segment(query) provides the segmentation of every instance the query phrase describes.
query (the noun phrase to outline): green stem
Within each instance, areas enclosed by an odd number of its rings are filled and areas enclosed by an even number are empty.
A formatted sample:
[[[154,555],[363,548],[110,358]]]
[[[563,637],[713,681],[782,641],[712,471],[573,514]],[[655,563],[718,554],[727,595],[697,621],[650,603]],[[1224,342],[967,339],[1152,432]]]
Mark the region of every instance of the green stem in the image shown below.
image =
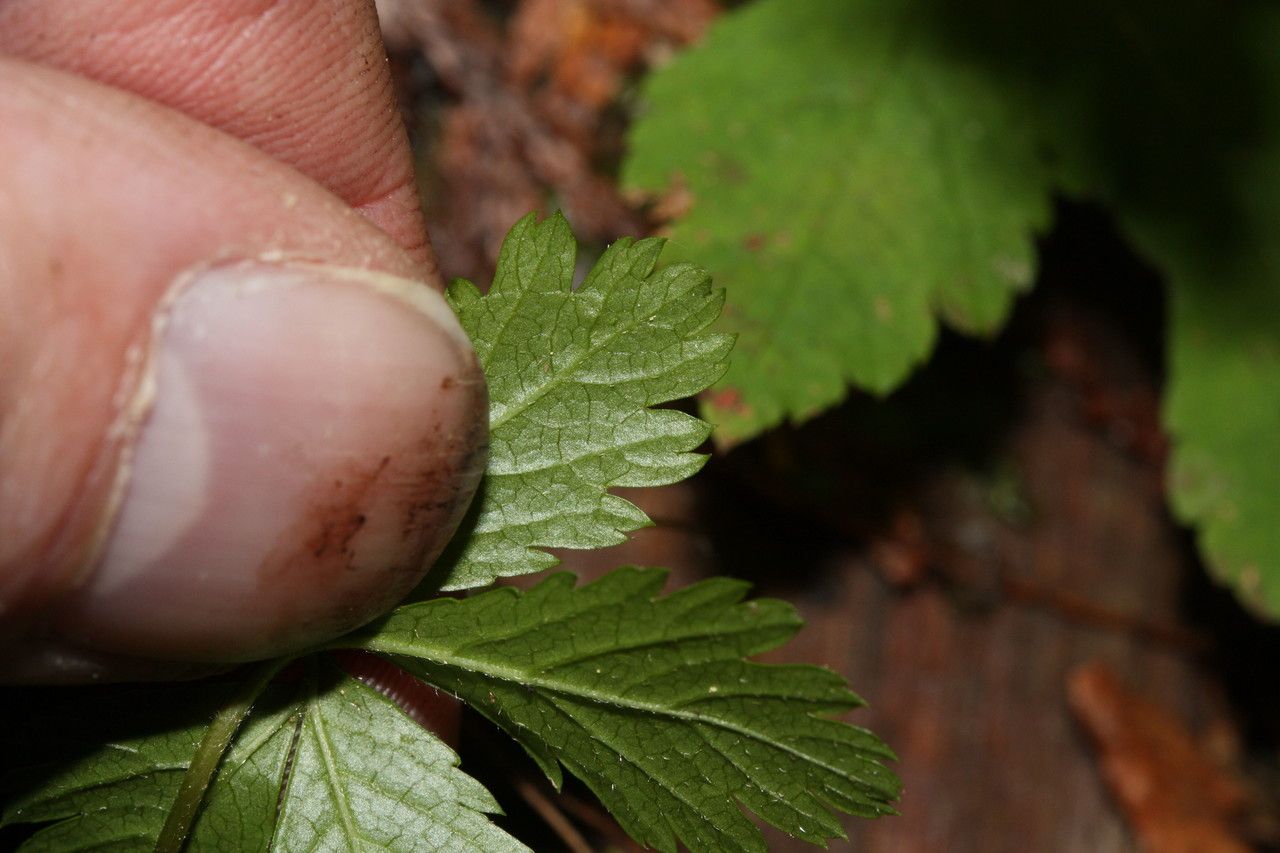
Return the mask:
[[[266,661],[248,670],[246,677],[224,707],[218,713],[204,735],[183,778],[179,791],[156,842],[155,853],[181,853],[186,843],[196,816],[223,756],[258,696],[288,660],[283,658]]]

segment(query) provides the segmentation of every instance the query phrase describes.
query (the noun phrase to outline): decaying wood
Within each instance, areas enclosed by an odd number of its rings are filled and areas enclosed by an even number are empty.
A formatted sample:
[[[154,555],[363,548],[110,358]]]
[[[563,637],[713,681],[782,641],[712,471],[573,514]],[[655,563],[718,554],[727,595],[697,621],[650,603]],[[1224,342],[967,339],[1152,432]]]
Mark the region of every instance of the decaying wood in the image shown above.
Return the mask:
[[[1103,776],[1147,853],[1246,853],[1250,849],[1236,830],[1249,804],[1249,793],[1237,777],[1209,757],[1187,728],[1167,710],[1126,689],[1106,666],[1095,662],[1079,666],[1068,678],[1070,707],[1096,745]]]

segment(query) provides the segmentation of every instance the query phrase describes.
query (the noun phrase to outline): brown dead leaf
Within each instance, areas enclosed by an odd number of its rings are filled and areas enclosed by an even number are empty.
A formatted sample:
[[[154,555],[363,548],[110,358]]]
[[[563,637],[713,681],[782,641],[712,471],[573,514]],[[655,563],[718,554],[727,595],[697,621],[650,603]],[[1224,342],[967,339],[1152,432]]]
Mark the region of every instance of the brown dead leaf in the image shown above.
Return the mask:
[[[687,44],[698,39],[721,10],[719,3],[714,0],[593,0],[595,6],[606,14],[612,14],[643,22],[658,39],[678,44]]]
[[[603,243],[624,235],[643,235],[651,230],[648,221],[620,195],[608,171],[619,155],[622,126],[616,115],[606,130],[605,118],[627,77],[638,72],[655,39],[701,30],[714,8],[707,0],[652,0],[625,3],[600,0],[524,0],[505,22],[481,9],[476,0],[378,0],[386,40],[393,49],[421,52],[434,83],[449,99],[436,105],[437,142],[426,161],[423,193],[442,272],[485,281],[491,275],[502,236],[518,216],[553,202],[564,210],[581,240]]]
[[[1236,853],[1250,850],[1234,829],[1250,802],[1244,785],[1203,753],[1186,727],[1168,711],[1127,690],[1104,664],[1094,663],[1078,667],[1068,678],[1068,697],[1071,709],[1096,745],[1102,776],[1135,831],[1144,850],[1154,853]]]
[[[526,0],[517,7],[508,28],[508,80],[524,92],[539,115],[561,138],[571,142],[588,161],[616,159],[621,149],[622,125],[610,110],[627,82],[678,47],[698,37],[719,9],[708,0]]]

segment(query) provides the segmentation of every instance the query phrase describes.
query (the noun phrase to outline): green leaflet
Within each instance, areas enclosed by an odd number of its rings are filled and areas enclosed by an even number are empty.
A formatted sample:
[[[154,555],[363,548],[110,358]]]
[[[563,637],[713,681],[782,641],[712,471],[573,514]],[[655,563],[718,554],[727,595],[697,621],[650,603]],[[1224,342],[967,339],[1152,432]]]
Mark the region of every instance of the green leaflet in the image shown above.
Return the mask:
[[[625,568],[575,590],[570,574],[554,575],[525,593],[507,587],[464,600],[443,599],[400,608],[358,640],[363,647],[393,656],[402,666],[467,701],[518,740],[558,786],[561,764],[586,782],[636,840],[662,850],[675,851],[677,839],[694,851],[765,851],[764,840],[738,804],[792,835],[818,843],[844,834],[832,809],[863,816],[890,814],[900,783],[881,763],[893,756],[880,740],[867,731],[827,718],[862,704],[835,673],[814,666],[762,666],[742,659],[774,648],[793,635],[801,623],[791,606],[777,600],[742,601],[747,585],[730,579],[711,579],[660,598],[664,571]]]
[[[271,841],[271,850],[343,850],[520,851],[526,848],[491,824],[484,814],[500,811],[484,787],[457,769],[457,756],[440,740],[407,717],[388,700],[357,681],[333,671],[320,670],[304,678],[298,699],[246,725],[220,772],[227,782],[214,788],[194,837],[194,845],[213,850],[268,849],[261,842]],[[285,784],[274,840],[252,837],[256,825],[242,803],[244,790],[281,790],[281,779]],[[275,798],[255,803],[256,811],[271,814]],[[282,774],[291,744],[294,750],[289,775]]]
[[[453,283],[448,298],[473,341],[490,388],[490,463],[470,521],[435,571],[445,590],[484,586],[496,578],[544,570],[557,562],[541,548],[596,548],[623,542],[626,533],[650,523],[633,504],[607,493],[609,487],[663,485],[689,477],[706,459],[690,452],[707,438],[707,425],[683,413],[653,406],[698,393],[723,373],[732,338],[704,331],[721,311],[722,297],[704,271],[682,264],[655,268],[663,241],[621,239],[608,248],[578,289],[572,288],[576,246],[565,219],[557,214],[539,225],[531,214],[515,225],[504,243],[493,285],[486,296],[465,280]]]
[[[186,848],[191,851],[342,850],[431,850],[520,851],[526,848],[492,825],[484,814],[499,809],[483,787],[457,769],[457,755],[376,692],[311,658],[308,672],[294,684],[277,685],[263,695],[224,758]],[[179,685],[102,692],[87,705],[81,691],[46,693],[48,701],[24,707],[23,722],[9,729],[7,754],[26,745],[39,754],[9,764],[22,774],[4,782],[23,792],[6,806],[3,824],[55,821],[32,836],[22,851],[152,850],[220,691],[205,685]],[[49,730],[55,729],[62,739],[51,745]]]
[[[698,46],[650,79],[645,88],[645,109],[632,131],[625,183],[654,190],[682,181],[693,194],[692,211],[673,225],[672,253],[712,270],[730,298],[721,327],[740,336],[730,369],[703,404],[722,444],[749,438],[785,420],[803,420],[843,399],[848,382],[880,394],[893,389],[932,350],[939,317],[967,333],[990,334],[1004,322],[1015,294],[1031,285],[1033,269],[1032,237],[1049,219],[1045,172],[1034,143],[1035,125],[980,72],[945,58],[907,25],[925,4],[846,0],[762,0],[724,18]]]

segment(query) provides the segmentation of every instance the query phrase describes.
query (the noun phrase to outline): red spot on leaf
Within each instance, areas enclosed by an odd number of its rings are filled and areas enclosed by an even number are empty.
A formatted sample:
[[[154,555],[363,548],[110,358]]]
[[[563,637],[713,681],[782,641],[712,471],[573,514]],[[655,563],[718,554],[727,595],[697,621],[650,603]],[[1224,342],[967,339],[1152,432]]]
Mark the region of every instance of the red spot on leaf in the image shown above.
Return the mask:
[[[741,392],[737,388],[730,386],[725,386],[704,393],[704,398],[708,407],[739,417],[748,417],[752,412],[751,406],[743,401]]]

